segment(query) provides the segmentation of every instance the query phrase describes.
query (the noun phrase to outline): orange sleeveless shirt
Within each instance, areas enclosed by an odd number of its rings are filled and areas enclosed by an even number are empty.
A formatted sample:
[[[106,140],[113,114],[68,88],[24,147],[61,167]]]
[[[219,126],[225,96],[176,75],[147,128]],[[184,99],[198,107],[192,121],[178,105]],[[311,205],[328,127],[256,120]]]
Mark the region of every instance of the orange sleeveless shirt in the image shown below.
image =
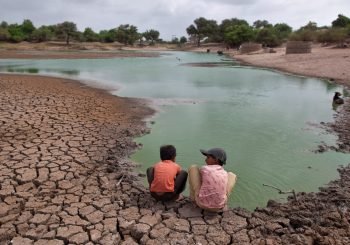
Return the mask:
[[[174,181],[177,174],[181,171],[181,166],[176,163],[170,160],[166,160],[158,163],[154,165],[154,178],[151,184],[150,191],[153,192],[174,192]]]

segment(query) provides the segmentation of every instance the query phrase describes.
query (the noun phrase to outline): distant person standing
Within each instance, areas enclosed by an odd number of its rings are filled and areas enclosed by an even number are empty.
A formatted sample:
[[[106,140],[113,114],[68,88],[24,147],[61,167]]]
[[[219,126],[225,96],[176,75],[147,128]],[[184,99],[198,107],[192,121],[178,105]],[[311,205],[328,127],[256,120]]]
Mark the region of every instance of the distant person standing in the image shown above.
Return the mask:
[[[339,96],[343,95],[339,92],[335,92],[334,96],[333,97],[333,103],[336,104],[344,104],[344,99]]]
[[[176,148],[172,145],[164,145],[160,147],[160,157],[161,161],[155,164],[154,166],[147,169],[147,177],[152,197],[159,201],[168,201],[182,199],[180,193],[184,191],[186,185],[187,177],[187,172],[181,169],[180,165],[175,162],[176,154]]]
[[[226,152],[220,148],[213,148],[208,150],[200,150],[201,153],[206,156],[206,165],[200,168],[195,165],[191,166],[188,171],[189,175],[190,194],[191,200],[195,202],[200,208],[210,211],[217,212],[222,210],[226,206],[228,198],[237,180],[237,176],[231,172],[224,171],[223,165],[226,164]]]

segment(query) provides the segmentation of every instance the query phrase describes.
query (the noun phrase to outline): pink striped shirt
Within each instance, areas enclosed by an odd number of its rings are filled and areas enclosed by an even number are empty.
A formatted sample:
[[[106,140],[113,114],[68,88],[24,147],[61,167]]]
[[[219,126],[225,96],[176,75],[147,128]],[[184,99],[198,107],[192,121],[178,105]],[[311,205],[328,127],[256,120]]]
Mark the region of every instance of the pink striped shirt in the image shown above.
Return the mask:
[[[198,200],[201,206],[209,208],[222,208],[226,205],[227,197],[226,193],[227,191],[228,174],[221,165],[206,165],[201,168],[200,171],[202,179],[202,184],[200,190],[198,194]]]

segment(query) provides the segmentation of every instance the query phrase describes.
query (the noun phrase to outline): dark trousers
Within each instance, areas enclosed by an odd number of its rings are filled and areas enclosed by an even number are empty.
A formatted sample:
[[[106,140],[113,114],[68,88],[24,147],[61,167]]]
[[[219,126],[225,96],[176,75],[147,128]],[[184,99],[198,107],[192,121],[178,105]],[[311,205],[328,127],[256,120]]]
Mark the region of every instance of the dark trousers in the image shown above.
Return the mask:
[[[179,194],[185,190],[188,173],[186,171],[182,170],[177,174],[175,178],[174,188],[174,192],[167,192],[161,195],[156,194],[155,192],[151,192],[151,196],[155,198],[156,200],[161,201],[169,201],[177,199],[179,196]],[[147,177],[149,185],[150,186],[154,179],[154,169],[155,168],[151,167],[147,169]]]

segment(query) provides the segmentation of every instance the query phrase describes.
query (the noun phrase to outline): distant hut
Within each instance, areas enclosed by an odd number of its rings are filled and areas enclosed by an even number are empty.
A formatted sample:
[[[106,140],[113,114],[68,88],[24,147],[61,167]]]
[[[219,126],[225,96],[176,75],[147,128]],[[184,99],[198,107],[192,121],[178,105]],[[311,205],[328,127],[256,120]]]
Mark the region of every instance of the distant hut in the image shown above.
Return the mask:
[[[286,54],[296,54],[307,53],[311,53],[312,46],[312,42],[304,41],[288,41],[286,47]]]
[[[260,51],[262,48],[262,44],[250,42],[245,42],[247,43],[243,43],[240,47],[239,50],[241,54],[244,54],[254,52]]]

